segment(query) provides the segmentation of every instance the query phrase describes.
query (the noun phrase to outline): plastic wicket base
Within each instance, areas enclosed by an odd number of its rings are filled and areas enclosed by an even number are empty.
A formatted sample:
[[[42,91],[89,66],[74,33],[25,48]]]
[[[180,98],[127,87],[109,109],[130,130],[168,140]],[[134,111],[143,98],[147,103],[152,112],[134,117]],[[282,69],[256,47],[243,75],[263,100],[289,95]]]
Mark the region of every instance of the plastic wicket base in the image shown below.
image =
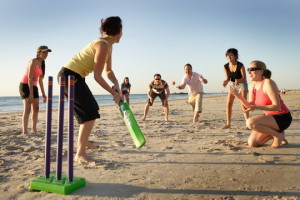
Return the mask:
[[[31,181],[30,184],[30,189],[35,190],[45,191],[48,192],[62,194],[68,194],[73,192],[83,187],[85,187],[86,183],[86,182],[85,178],[75,177],[73,177],[73,182],[69,182],[67,176],[62,175],[62,179],[60,180],[55,179],[56,175],[51,173],[49,178],[47,178],[43,176]]]

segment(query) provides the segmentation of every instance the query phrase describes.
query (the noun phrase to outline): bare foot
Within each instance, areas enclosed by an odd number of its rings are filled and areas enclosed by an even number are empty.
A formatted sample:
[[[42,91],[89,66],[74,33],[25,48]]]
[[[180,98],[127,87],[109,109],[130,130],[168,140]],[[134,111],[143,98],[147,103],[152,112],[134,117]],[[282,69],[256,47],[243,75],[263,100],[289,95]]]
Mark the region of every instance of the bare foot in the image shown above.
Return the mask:
[[[27,128],[25,131],[25,129],[21,129],[23,130],[22,133],[24,135],[25,135],[30,133],[30,129]]]
[[[199,120],[199,118],[193,118],[193,122],[198,122]]]
[[[88,142],[88,145],[87,143],[86,148],[91,149],[97,149],[101,146],[98,145],[94,145],[90,142]]]
[[[95,160],[90,157],[86,155],[82,155],[80,156],[76,154],[74,158],[74,161],[79,163],[90,162],[94,162]]]
[[[283,139],[283,135],[278,136],[280,137],[274,137],[274,139],[272,145],[269,147],[274,149],[278,147],[279,147],[279,146],[282,142],[284,138]]]
[[[141,120],[141,121],[145,121],[146,118],[144,116]]]
[[[169,122],[169,121],[166,117],[165,122]]]
[[[250,128],[246,127],[245,130],[252,130]]]
[[[282,142],[281,141],[281,145],[287,145],[288,143],[288,141],[284,138]]]
[[[284,134],[286,133],[284,131],[282,132],[283,136],[283,142],[282,140],[281,145],[287,145],[288,143],[288,142],[285,137]]]
[[[30,134],[29,133],[27,130],[26,132],[22,132],[23,136],[24,135]]]
[[[223,129],[230,129],[232,127],[229,125],[225,125],[225,126],[221,128]]]

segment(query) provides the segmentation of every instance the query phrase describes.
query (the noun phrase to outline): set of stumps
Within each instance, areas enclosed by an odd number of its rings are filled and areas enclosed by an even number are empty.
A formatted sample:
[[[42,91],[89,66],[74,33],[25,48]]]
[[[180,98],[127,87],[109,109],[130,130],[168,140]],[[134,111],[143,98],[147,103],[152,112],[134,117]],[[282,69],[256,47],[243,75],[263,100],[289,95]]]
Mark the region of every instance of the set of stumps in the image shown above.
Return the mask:
[[[57,143],[56,168],[56,173],[50,173],[51,153],[51,141],[52,119],[52,109],[53,77],[49,76],[48,79],[48,95],[46,120],[45,149],[45,175],[38,178],[30,182],[30,189],[43,191],[61,194],[68,194],[76,190],[85,186],[86,182],[85,178],[74,177],[73,172],[73,149],[74,135],[73,137],[74,129],[74,80],[74,76],[69,76],[66,82],[65,78],[61,76],[59,81],[60,87],[58,110],[58,120]],[[68,148],[68,175],[62,175],[62,164],[63,138],[64,116],[64,101],[65,103],[64,93],[66,85],[68,81]]]

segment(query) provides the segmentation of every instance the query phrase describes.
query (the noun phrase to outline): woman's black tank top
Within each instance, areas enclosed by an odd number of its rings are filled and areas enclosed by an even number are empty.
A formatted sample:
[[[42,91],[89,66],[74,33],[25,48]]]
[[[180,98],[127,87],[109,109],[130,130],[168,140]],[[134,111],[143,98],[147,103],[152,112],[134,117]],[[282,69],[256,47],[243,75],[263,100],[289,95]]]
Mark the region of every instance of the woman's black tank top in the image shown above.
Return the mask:
[[[237,62],[237,67],[235,71],[233,72],[230,71],[229,67],[229,63],[225,64],[224,66],[227,72],[231,82],[235,82],[236,79],[241,79],[242,77],[241,68],[243,67],[243,63],[239,62]]]

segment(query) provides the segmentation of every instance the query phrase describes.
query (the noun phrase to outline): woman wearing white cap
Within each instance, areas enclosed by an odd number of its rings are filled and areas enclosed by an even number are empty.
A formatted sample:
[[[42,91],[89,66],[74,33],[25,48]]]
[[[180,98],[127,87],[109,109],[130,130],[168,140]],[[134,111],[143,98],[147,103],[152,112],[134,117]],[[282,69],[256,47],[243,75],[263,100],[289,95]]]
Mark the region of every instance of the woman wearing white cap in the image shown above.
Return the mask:
[[[37,53],[36,58],[31,59],[28,64],[25,71],[20,83],[19,88],[20,95],[23,101],[24,109],[22,119],[22,124],[23,134],[28,134],[28,127],[29,117],[32,108],[32,134],[37,132],[36,126],[37,126],[39,107],[39,96],[37,84],[39,83],[43,98],[43,102],[46,102],[47,98],[45,94],[43,82],[43,78],[45,73],[45,60],[49,54],[47,53],[52,51],[46,46],[41,46],[37,48]]]

